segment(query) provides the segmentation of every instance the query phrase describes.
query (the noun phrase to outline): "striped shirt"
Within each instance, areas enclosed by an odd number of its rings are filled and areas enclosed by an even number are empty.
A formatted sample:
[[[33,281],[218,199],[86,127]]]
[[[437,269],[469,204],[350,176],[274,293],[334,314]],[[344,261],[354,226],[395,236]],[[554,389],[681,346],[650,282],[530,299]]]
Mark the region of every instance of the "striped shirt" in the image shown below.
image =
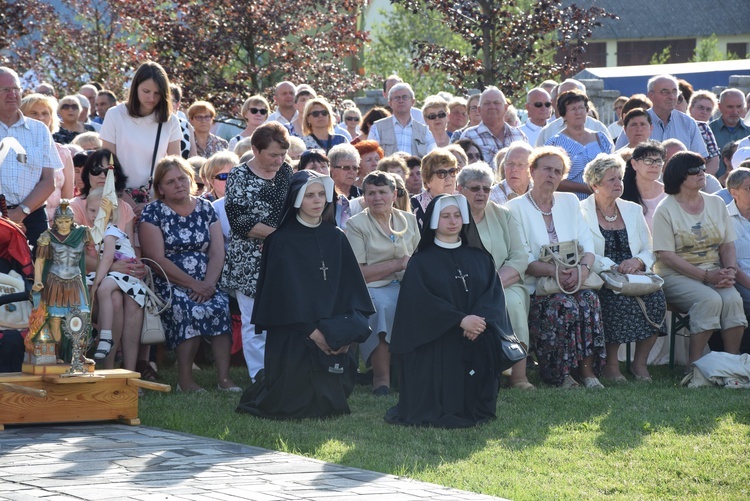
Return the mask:
[[[546,141],[545,145],[549,145],[561,147],[567,152],[571,162],[571,167],[566,179],[575,183],[585,184],[583,177],[584,170],[587,164],[595,158],[600,153],[613,153],[614,149],[612,143],[606,135],[602,132],[594,132],[598,140],[583,145],[563,133],[559,133]],[[576,192],[575,195],[581,200],[586,199],[590,193]]]
[[[14,137],[26,151],[26,157],[20,156],[13,152],[9,153],[0,167],[0,190],[5,196],[8,205],[18,205],[28,196],[40,180],[43,168],[48,168],[56,170],[62,169],[63,165],[53,141],[50,131],[42,122],[25,117],[19,111],[20,119],[10,127],[0,121],[0,142],[7,137]]]

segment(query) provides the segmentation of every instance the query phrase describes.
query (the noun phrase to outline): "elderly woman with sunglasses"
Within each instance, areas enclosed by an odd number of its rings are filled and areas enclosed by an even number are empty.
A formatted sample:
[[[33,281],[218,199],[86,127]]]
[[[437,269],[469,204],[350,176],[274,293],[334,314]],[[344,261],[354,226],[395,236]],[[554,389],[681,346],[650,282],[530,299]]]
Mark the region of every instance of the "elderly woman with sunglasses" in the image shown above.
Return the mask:
[[[213,154],[227,149],[228,145],[227,141],[210,133],[216,113],[215,109],[212,104],[206,101],[197,101],[189,107],[187,112],[188,120],[193,128],[196,150],[196,155],[205,158],[210,158]]]
[[[454,194],[456,187],[456,177],[459,171],[456,158],[452,153],[444,148],[436,148],[422,158],[421,167],[421,174],[424,190],[411,198],[411,207],[421,229],[423,226],[426,208],[435,196],[442,194]]]
[[[246,127],[242,132],[229,141],[228,149],[232,151],[239,141],[251,137],[254,131],[266,121],[269,111],[269,104],[265,97],[258,95],[253,95],[244,102],[241,109],[241,116],[246,122]]]
[[[55,142],[61,144],[68,144],[77,136],[83,132],[96,130],[91,125],[83,124],[78,120],[81,110],[81,103],[75,95],[69,95],[62,98],[59,102],[58,109],[58,113],[61,119],[59,130],[53,135]]]
[[[356,148],[347,142],[346,142],[333,147],[328,154],[328,159],[330,163],[330,177],[333,179],[336,193],[336,224],[345,231],[347,222],[352,214],[349,204],[349,200],[361,196],[361,191],[353,184],[356,180],[360,161],[360,157]],[[322,153],[321,149],[317,151]]]
[[[492,187],[489,199],[497,204],[502,205],[515,198],[524,195],[531,187],[531,181],[529,169],[529,157],[533,151],[533,149],[530,144],[523,141],[512,142],[498,167],[498,171],[501,181]]]
[[[333,147],[340,144],[348,143],[347,137],[334,133],[333,111],[329,103],[323,98],[313,98],[306,102],[302,118],[302,127],[303,139],[308,149],[323,149],[327,155]]]
[[[426,99],[422,108],[422,112],[425,123],[428,127],[434,138],[438,147],[444,147],[450,144],[451,136],[447,131],[448,121],[448,104],[441,96],[430,96]]]
[[[720,330],[726,352],[737,354],[744,330],[748,323],[744,313],[742,297],[734,287],[737,268],[735,242],[736,234],[725,205],[721,198],[701,192],[706,183],[705,162],[702,156],[692,152],[677,152],[668,162],[663,174],[664,189],[668,196],[657,207],[653,222],[653,248],[658,258],[653,270],[665,279],[663,288],[667,301],[690,315],[690,340],[687,367],[701,357],[709,339],[715,330]]]
[[[457,178],[458,192],[466,197],[483,245],[493,258],[498,276],[504,288],[506,305],[513,330],[521,342],[528,348],[529,342],[528,314],[529,310],[529,294],[524,286],[525,273],[528,263],[528,257],[523,244],[520,228],[508,209],[490,201],[491,184],[494,176],[488,165],[484,163],[475,163],[462,169]],[[526,358],[513,366],[510,379],[510,387],[530,391],[536,388],[528,380],[526,374]]]

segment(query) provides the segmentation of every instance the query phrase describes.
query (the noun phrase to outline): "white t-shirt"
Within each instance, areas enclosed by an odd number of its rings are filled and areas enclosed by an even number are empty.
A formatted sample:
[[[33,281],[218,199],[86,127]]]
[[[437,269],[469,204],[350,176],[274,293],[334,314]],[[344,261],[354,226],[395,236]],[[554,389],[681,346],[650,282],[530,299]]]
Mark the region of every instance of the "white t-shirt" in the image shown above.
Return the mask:
[[[125,102],[114,107],[109,109],[105,117],[100,134],[100,139],[114,144],[117,151],[117,156],[122,166],[124,173],[128,176],[127,187],[132,189],[148,184],[158,124],[153,113],[145,117],[133,117],[129,115]],[[175,115],[171,115],[168,122],[163,124],[155,162],[166,156],[169,143],[175,141],[179,142],[182,136],[179,120]]]

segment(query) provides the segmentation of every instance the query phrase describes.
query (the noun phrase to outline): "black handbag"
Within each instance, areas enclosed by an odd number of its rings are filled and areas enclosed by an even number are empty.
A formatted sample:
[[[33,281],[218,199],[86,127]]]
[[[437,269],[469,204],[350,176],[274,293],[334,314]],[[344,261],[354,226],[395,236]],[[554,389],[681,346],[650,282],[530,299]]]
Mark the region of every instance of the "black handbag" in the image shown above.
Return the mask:
[[[498,372],[504,371],[510,368],[514,365],[527,357],[527,353],[520,341],[514,333],[509,334],[501,332],[498,336],[499,340],[498,359]]]

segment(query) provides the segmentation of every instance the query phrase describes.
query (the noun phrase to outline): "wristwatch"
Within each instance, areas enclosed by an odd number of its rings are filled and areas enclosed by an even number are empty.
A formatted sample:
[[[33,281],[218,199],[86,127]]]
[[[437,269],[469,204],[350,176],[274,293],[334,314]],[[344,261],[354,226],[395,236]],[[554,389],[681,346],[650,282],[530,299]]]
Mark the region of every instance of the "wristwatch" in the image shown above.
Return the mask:
[[[21,208],[22,212],[26,215],[30,215],[32,211],[31,210],[29,207],[23,204],[18,204],[18,207]]]
[[[581,263],[581,265],[587,268],[589,272],[590,274],[591,272],[591,266],[585,263]]]

